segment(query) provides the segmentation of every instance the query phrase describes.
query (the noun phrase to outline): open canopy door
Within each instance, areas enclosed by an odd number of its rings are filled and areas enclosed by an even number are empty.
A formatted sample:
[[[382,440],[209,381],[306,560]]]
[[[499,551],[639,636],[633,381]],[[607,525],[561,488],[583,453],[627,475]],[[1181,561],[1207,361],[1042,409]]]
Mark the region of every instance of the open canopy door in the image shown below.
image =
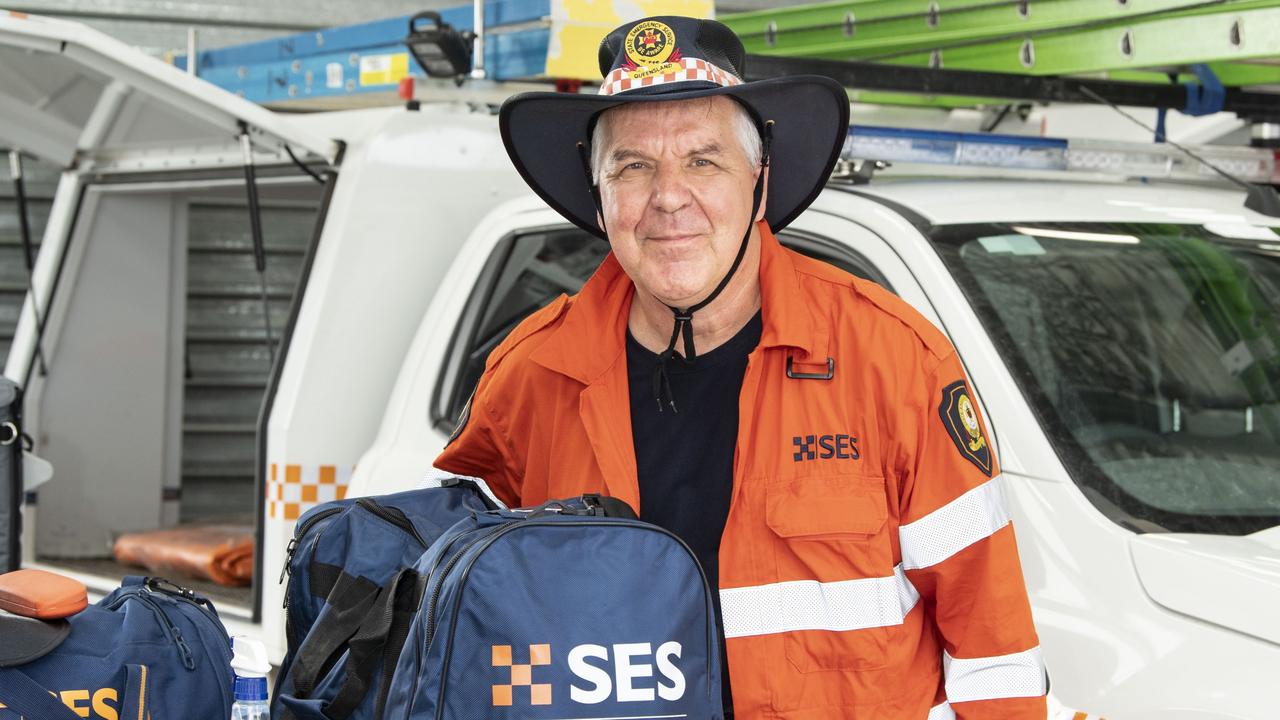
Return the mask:
[[[0,10],[0,146],[14,148],[63,167],[98,173],[147,172],[240,166],[245,160],[239,138],[243,122],[251,137],[255,164],[289,162],[286,145],[299,157],[335,162],[337,143],[294,126],[288,119],[201,80],[81,24]]]

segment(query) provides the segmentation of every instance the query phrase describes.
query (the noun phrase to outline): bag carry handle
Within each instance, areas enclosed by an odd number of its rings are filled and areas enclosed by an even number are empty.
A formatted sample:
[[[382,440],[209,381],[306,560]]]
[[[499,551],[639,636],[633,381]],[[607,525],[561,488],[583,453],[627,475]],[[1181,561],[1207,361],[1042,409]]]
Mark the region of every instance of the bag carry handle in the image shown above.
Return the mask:
[[[26,718],[38,718],[42,720],[80,720],[78,715],[45,689],[33,681],[24,673],[14,668],[0,668],[0,700],[7,708]]]
[[[639,519],[628,503],[617,498],[594,493],[590,493],[566,500],[551,500],[528,510],[525,517],[532,519],[558,514],[564,515],[633,519]],[[567,504],[578,498],[586,508],[582,509],[571,507]]]
[[[639,519],[633,508],[626,502],[618,498],[597,494],[587,494],[582,496],[583,501],[591,506],[599,508],[602,515],[609,518],[618,518],[635,520]]]
[[[325,704],[322,711],[326,718],[333,720],[345,720],[352,715],[368,693],[373,674],[380,659],[384,659],[388,649],[388,639],[396,629],[396,619],[403,619],[404,613],[396,613],[397,601],[405,593],[417,588],[417,574],[410,570],[402,570],[384,589],[378,600],[368,612],[359,629],[348,642],[349,651],[343,683],[333,700]],[[390,679],[384,676],[383,683],[387,683]]]
[[[339,578],[327,600],[330,606],[311,629],[300,647],[292,668],[294,695],[300,699],[309,698],[325,670],[329,660],[360,628],[370,609],[376,606],[381,589],[366,579],[354,577],[344,573]]]

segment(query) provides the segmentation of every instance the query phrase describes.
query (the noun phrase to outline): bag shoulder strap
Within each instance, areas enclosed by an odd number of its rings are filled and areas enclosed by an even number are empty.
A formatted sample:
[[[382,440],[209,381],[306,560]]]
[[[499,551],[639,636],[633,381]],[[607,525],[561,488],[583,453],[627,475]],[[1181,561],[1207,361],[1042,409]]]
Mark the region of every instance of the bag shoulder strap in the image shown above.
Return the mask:
[[[0,700],[8,709],[28,718],[39,718],[43,720],[80,720],[79,716],[24,673],[14,668],[0,668]]]

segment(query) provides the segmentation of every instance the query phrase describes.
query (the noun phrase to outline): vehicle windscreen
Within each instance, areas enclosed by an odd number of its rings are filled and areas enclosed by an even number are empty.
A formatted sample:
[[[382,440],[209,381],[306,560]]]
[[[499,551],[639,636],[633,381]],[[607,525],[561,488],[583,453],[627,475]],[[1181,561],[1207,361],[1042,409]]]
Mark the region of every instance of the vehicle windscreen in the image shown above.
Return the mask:
[[[934,242],[982,319],[1070,473],[1098,508],[1135,530],[1244,534],[1280,524],[1280,231],[1242,225],[1012,223],[939,226],[931,232]]]

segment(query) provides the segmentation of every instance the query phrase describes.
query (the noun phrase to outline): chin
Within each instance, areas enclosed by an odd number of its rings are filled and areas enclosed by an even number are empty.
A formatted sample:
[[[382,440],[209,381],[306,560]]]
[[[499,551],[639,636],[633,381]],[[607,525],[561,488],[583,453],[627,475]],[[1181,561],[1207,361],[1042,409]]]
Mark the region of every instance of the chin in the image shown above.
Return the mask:
[[[668,304],[673,304],[701,295],[707,286],[708,279],[705,273],[675,264],[664,266],[656,272],[649,273],[649,280],[646,284],[654,296]]]

